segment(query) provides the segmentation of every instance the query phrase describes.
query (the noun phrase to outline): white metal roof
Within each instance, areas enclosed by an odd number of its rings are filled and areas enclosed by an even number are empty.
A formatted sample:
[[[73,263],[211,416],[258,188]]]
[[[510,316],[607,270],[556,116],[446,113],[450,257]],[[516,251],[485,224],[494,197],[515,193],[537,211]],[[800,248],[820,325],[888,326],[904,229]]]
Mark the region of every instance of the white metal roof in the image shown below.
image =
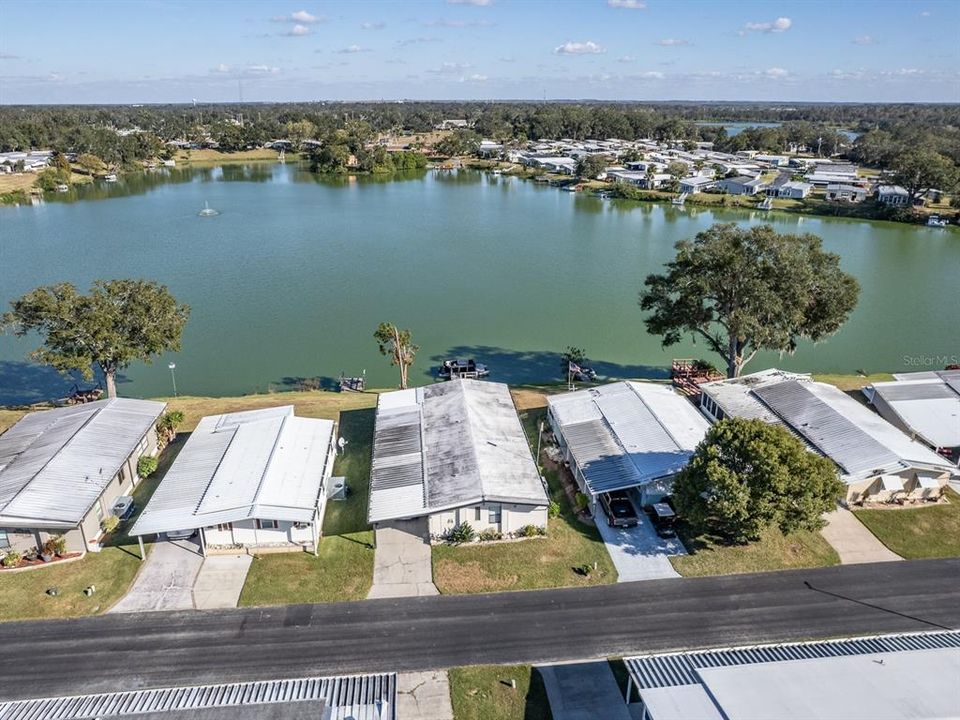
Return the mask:
[[[771,369],[734,379],[703,384],[700,389],[706,397],[712,398],[727,416],[753,418],[784,425],[821,453],[831,458],[842,470],[842,477],[848,484],[879,474],[904,471],[910,468],[944,470],[957,474],[957,468],[944,458],[910,437],[867,407],[832,385],[814,381],[808,376]]]
[[[0,703],[0,720],[109,720],[113,718],[136,718],[139,714],[163,717],[163,713],[199,713],[210,708],[235,708],[245,718],[257,717],[255,707],[279,703],[294,703],[302,701],[324,701],[330,713],[329,720],[397,720],[396,695],[396,674],[385,674],[332,677],[321,677],[130,691],[81,696],[52,698]]]
[[[626,381],[549,397],[548,402],[556,427],[580,468],[590,489],[596,493],[636,486],[674,474],[684,467],[693,451],[707,432],[709,424],[704,416],[688,401],[667,385]]]
[[[956,389],[952,386],[960,380],[960,371],[931,373],[929,377],[876,383],[863,390],[872,403],[874,396],[879,396],[906,427],[932,447],[949,448],[960,446],[960,388]]]
[[[329,420],[295,417],[293,405],[204,417],[188,440],[132,529],[131,534],[140,535],[200,527],[252,518],[307,522],[314,519],[324,479],[328,473],[335,424]]]
[[[371,522],[418,516],[441,510],[488,501],[546,505],[548,500],[507,386],[503,384],[472,380],[455,380],[418,389],[381,394],[378,407],[374,444],[368,517]]]
[[[84,404],[31,413],[25,416],[0,437],[0,525],[34,527],[72,527],[79,523],[155,423],[166,406],[161,402],[122,398],[114,398]]]

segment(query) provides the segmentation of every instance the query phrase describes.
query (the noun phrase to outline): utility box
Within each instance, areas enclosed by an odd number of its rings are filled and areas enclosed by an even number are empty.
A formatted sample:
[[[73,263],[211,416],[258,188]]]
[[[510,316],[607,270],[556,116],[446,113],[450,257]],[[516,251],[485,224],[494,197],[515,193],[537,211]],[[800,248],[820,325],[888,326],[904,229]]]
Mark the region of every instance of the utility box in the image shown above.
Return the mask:
[[[327,495],[330,500],[345,500],[347,496],[347,486],[345,477],[331,477],[328,486]]]

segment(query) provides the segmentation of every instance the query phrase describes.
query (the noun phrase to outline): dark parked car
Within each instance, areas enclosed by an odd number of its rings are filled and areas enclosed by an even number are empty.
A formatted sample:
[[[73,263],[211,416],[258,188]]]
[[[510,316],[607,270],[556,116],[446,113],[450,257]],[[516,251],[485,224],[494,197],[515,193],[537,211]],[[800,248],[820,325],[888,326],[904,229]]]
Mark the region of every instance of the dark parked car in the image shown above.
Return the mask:
[[[675,525],[677,518],[675,511],[668,502],[659,502],[644,507],[644,511],[649,517],[655,528],[658,535],[663,538],[672,538],[676,537]]]
[[[634,527],[640,522],[635,508],[626,491],[621,490],[602,494],[600,498],[603,507],[607,515],[609,525],[613,527]]]
[[[121,520],[125,520],[129,518],[135,510],[134,497],[125,495],[117,497],[111,509],[112,514]]]

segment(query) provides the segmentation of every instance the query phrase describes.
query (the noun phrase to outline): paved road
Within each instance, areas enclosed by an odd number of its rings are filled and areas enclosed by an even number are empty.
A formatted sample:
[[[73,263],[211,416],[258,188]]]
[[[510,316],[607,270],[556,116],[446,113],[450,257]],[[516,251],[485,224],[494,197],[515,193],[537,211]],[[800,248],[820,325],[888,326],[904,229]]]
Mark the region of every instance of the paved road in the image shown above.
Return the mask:
[[[467,596],[442,596],[372,600],[342,604],[270,608],[111,615],[73,620],[0,624],[0,699],[17,699],[50,692],[51,686],[36,678],[56,678],[55,692],[69,694],[211,682],[373,671],[415,671],[478,663],[548,662],[721,645],[960,627],[960,559],[855,565],[754,575],[661,580],[588,588]]]

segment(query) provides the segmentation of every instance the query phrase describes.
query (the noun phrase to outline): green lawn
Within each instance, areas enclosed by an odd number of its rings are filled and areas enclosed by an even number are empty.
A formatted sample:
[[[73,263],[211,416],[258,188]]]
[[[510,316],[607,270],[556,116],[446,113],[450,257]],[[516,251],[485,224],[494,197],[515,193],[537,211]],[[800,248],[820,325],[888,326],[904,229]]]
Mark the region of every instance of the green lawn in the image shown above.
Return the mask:
[[[677,572],[684,576],[698,576],[762,572],[797,568],[818,567],[839,564],[839,557],[835,551],[818,532],[801,531],[785,536],[775,528],[767,530],[759,541],[745,545],[725,545],[708,536],[699,535],[682,523],[678,527],[679,534],[690,554],[685,556],[671,556],[670,560]]]
[[[371,407],[343,411],[339,417],[339,435],[347,439],[346,452],[338,457],[334,467],[334,475],[346,477],[350,493],[345,501],[329,501],[326,508],[319,557],[306,553],[265,554],[254,559],[239,600],[240,606],[331,602],[364,599],[372,585],[374,552],[373,534],[366,521],[370,465],[375,411]],[[343,398],[353,405],[358,397],[376,397],[326,393],[334,398]]]
[[[551,498],[561,506],[561,516],[549,520],[547,537],[511,542],[459,546],[435,545],[432,554],[434,582],[442,594],[490,592],[573,586],[608,584],[616,581],[616,571],[596,528],[578,521],[560,483],[557,469],[549,468],[544,472],[549,484]],[[537,428],[545,412],[544,394],[524,389],[513,394],[529,439],[535,445]],[[598,568],[586,577],[575,572],[574,568],[595,562]]]
[[[529,665],[511,666],[475,666],[450,669],[449,678],[454,720],[551,720],[552,716],[543,682],[538,672]],[[516,681],[516,688],[511,687],[511,680]]]
[[[948,488],[946,492],[949,503],[928,506],[854,510],[855,515],[884,545],[897,554],[907,559],[952,557],[960,555],[960,495]]]

